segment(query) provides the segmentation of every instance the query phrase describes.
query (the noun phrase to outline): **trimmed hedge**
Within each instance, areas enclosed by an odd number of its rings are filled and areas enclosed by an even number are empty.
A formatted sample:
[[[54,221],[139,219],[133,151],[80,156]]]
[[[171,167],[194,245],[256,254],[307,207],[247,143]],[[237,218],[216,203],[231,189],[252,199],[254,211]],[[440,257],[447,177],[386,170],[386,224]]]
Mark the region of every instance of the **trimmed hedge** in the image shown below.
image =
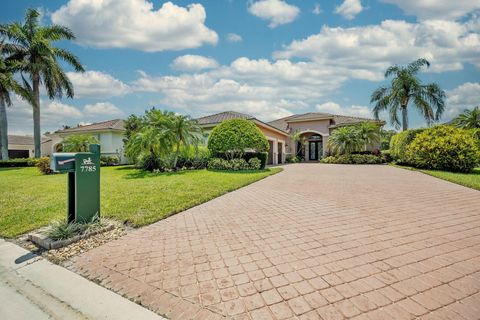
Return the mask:
[[[215,170],[231,170],[235,171],[244,170],[256,170],[260,169],[261,161],[257,158],[251,158],[248,162],[242,158],[236,158],[227,160],[222,158],[211,158],[208,163],[208,169]]]
[[[100,165],[103,166],[114,166],[119,165],[120,161],[119,157],[117,156],[101,156],[100,159]]]
[[[256,158],[260,160],[261,164],[260,168],[258,169],[265,169],[268,159],[268,152],[247,152],[249,153],[245,153],[242,158],[245,159],[249,163],[252,158]]]
[[[39,160],[38,158],[14,158],[16,159],[4,160],[0,161],[0,167],[35,167]]]
[[[240,158],[244,155],[245,151],[250,149],[256,152],[264,152],[269,150],[269,145],[267,140],[261,130],[251,121],[243,119],[230,119],[222,122],[213,129],[208,140],[208,148],[213,155],[224,154],[227,159]]]
[[[333,164],[381,164],[386,162],[384,157],[382,156],[371,154],[346,154],[344,155],[330,156],[326,157],[321,160],[322,163]]]
[[[415,139],[407,146],[406,157],[410,163],[416,167],[427,169],[442,170],[464,172],[470,172],[480,161],[480,151],[477,142],[470,131],[449,126],[442,125],[427,129],[416,135]]]
[[[417,134],[421,133],[426,129],[414,129],[412,130],[407,130],[394,135],[391,139],[390,144],[390,154],[393,159],[398,163],[403,164],[410,164],[407,157],[406,152],[408,146],[415,138]]]

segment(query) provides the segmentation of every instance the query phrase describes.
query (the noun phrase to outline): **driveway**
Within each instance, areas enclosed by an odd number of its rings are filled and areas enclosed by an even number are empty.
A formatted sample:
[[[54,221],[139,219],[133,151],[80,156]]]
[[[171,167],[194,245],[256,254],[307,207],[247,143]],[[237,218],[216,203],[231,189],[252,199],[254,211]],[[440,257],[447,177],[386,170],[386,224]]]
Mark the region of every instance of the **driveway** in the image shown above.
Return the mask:
[[[285,165],[283,172],[131,233],[124,237],[87,252],[74,260],[73,269],[171,319],[216,319],[225,316],[237,319],[410,319],[418,317],[425,319],[480,319],[480,192],[415,172],[386,166],[361,166],[306,164]]]

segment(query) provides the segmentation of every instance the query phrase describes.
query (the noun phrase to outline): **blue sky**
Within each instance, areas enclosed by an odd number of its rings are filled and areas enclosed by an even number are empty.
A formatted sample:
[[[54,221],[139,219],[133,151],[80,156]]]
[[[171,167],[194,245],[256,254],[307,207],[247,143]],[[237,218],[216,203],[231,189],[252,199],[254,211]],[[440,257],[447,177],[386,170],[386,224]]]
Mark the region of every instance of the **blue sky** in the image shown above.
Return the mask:
[[[3,2],[0,17],[0,23],[21,21],[27,7],[41,9],[43,24],[57,23],[69,26],[77,36],[77,42],[61,42],[57,45],[67,48],[79,57],[88,72],[78,75],[65,68],[76,90],[76,98],[51,101],[42,96],[42,132],[55,130],[64,125],[72,125],[126,117],[132,113],[140,114],[152,106],[191,115],[195,117],[227,110],[234,110],[251,114],[263,120],[272,120],[294,113],[317,111],[367,117],[371,116],[370,94],[379,86],[386,83],[382,75],[386,67],[393,64],[403,64],[424,56],[433,64],[421,77],[424,82],[436,81],[447,93],[447,109],[443,120],[449,120],[465,108],[480,104],[480,0],[437,1],[407,0],[373,0],[297,1],[263,0],[259,1],[227,0],[198,1],[106,0],[24,1]],[[8,111],[10,133],[32,134],[31,109],[25,102],[15,99],[14,104]],[[411,107],[409,124],[413,127],[425,125],[420,116]]]

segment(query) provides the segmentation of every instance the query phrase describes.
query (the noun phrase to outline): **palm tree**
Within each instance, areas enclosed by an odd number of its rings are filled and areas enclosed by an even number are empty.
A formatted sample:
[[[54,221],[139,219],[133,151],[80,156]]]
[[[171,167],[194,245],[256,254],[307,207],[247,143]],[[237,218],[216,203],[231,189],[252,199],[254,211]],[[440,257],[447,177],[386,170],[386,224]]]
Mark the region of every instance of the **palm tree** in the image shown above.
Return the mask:
[[[398,117],[398,111],[401,110],[402,114],[402,126],[403,130],[408,130],[408,113],[407,109],[410,102],[420,111],[429,125],[434,121],[438,121],[445,109],[445,92],[435,83],[423,85],[417,74],[423,66],[429,67],[429,62],[425,59],[419,59],[405,66],[401,66],[395,65],[388,68],[385,73],[385,78],[392,76],[391,85],[381,87],[374,92],[371,97],[371,103],[376,103],[373,110],[374,116],[378,119],[379,113],[388,109],[390,116],[390,121],[397,127],[401,126]]]
[[[98,143],[98,141],[96,137],[88,135],[83,135],[79,134],[81,135],[72,135],[65,138],[62,142],[62,151],[65,152],[88,152],[89,150],[89,145],[92,144]]]
[[[13,77],[13,74],[18,66],[15,61],[4,57],[3,53],[4,51],[8,52],[14,50],[15,46],[11,44],[6,44],[2,41],[0,44],[0,150],[1,148],[0,157],[1,160],[8,160],[8,127],[6,111],[6,106],[11,106],[11,100],[10,93],[12,92],[29,101],[32,101],[28,91],[23,88]]]
[[[460,114],[455,120],[454,118],[453,124],[457,127],[465,129],[480,129],[480,107],[478,106],[471,110],[465,109],[462,114]]]
[[[359,150],[363,144],[360,137],[359,130],[354,126],[346,126],[335,129],[330,136],[328,140],[328,145],[331,150],[336,154],[349,154],[355,152]]]
[[[368,122],[363,122],[356,127],[358,131],[359,138],[363,144],[363,151],[366,151],[368,147],[379,142],[380,140],[380,129],[379,125],[373,122],[370,122],[366,121]]]
[[[39,20],[40,15],[38,11],[34,9],[27,9],[25,16],[25,20],[23,24],[16,22],[9,24],[4,24],[0,25],[0,35],[6,36],[12,43],[16,45],[16,49],[12,54],[12,58],[21,61],[21,70],[24,86],[32,93],[33,99],[33,111],[34,133],[35,157],[40,157],[41,153],[40,110],[40,85],[43,84],[50,99],[57,97],[61,98],[64,92],[71,99],[74,95],[74,89],[69,79],[59,64],[58,58],[74,67],[77,72],[83,72],[84,69],[77,57],[65,49],[54,47],[52,42],[65,39],[70,40],[76,39],[74,35],[67,27],[58,25],[42,26]],[[24,74],[28,75],[31,84],[24,78]]]
[[[202,139],[202,129],[198,125],[196,121],[192,120],[189,116],[179,115],[172,115],[170,119],[168,134],[171,135],[171,139],[175,142],[175,154],[173,162],[173,168],[176,167],[181,146],[187,147],[194,145],[196,148]]]

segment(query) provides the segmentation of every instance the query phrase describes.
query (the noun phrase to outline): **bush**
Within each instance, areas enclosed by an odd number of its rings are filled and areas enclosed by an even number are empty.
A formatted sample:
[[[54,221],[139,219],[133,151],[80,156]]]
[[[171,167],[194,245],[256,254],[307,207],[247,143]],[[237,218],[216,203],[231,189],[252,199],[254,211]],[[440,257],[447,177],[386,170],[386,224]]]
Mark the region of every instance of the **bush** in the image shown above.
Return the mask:
[[[251,160],[249,159],[255,158],[259,159],[261,163],[260,169],[265,169],[268,159],[268,152],[248,152],[243,155],[243,158],[248,162]]]
[[[119,164],[120,160],[118,156],[101,156],[100,159],[100,165],[103,166],[114,166]]]
[[[286,162],[289,163],[297,163],[301,161],[300,157],[296,156],[294,156],[290,155],[286,157]]]
[[[383,157],[385,161],[385,162],[389,163],[393,161],[393,159],[391,155],[390,150],[383,150],[382,149],[381,154]]]
[[[424,131],[426,129],[415,129],[411,130],[407,130],[399,133],[395,135],[391,138],[390,145],[390,153],[393,159],[397,162],[401,164],[409,164],[409,161],[406,152],[408,145],[415,139],[416,135]]]
[[[255,157],[256,158],[251,158],[248,162],[249,168],[253,170],[258,170],[260,169],[262,165],[261,160]]]
[[[261,168],[261,163],[260,159],[256,158],[251,158],[248,163],[245,159],[241,158],[229,159],[229,160],[221,158],[211,158],[208,163],[208,169],[215,170],[231,170],[235,171],[246,170],[257,170]]]
[[[251,121],[243,119],[233,119],[224,121],[213,129],[209,137],[208,144],[208,148],[214,156],[222,154],[228,159],[236,158],[240,158],[245,154],[246,150],[252,150],[255,152],[264,152],[269,150],[269,145],[267,140],[259,128]]]
[[[344,155],[330,156],[326,157],[321,160],[322,163],[335,164],[380,164],[385,162],[384,157],[376,155],[370,154],[346,154]]]
[[[42,157],[37,160],[36,166],[42,174],[52,174],[54,173],[52,169],[50,167],[50,158],[46,157]]]
[[[151,154],[143,154],[145,155],[141,155],[138,159],[137,166],[138,167],[151,172],[158,169],[162,168],[162,160],[157,157]]]
[[[39,160],[39,158],[14,158],[16,159],[2,160],[0,162],[0,167],[31,167],[36,166],[36,165]]]
[[[177,168],[198,169],[202,169],[207,167],[208,162],[210,158],[210,154],[209,150],[205,147],[196,147],[191,146],[189,147],[182,147],[177,162]]]
[[[478,146],[472,134],[467,130],[455,128],[451,126],[440,125],[432,128],[427,129],[416,135],[415,139],[408,146],[406,152],[406,156],[411,164],[416,167],[428,169],[443,170],[463,172],[469,172],[478,164],[480,155]]]

